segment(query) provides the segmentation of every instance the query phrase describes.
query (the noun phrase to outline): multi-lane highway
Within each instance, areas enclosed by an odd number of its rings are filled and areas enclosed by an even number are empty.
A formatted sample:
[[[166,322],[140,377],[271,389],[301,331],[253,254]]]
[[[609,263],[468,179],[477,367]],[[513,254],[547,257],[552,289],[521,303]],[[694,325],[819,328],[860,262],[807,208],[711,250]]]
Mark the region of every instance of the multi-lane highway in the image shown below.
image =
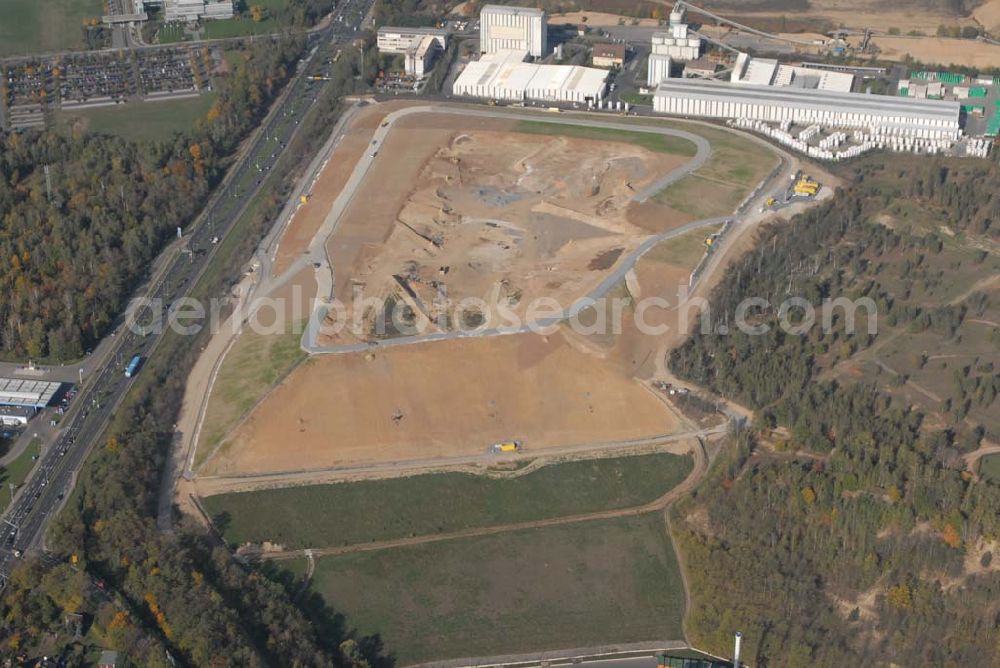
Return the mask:
[[[372,0],[344,0],[336,10],[328,28],[309,34],[307,54],[272,111],[218,189],[197,224],[187,232],[182,253],[173,248],[163,268],[151,281],[143,296],[167,310],[176,300],[187,295],[215,256],[215,251],[257,192],[266,175],[277,163],[296,132],[303,118],[323,92],[324,83],[309,78],[327,73],[339,48],[359,35],[362,19],[369,11]],[[3,582],[23,553],[38,546],[45,527],[68,493],[91,447],[103,433],[111,415],[133,380],[124,376],[123,363],[136,354],[148,358],[162,336],[122,328],[100,366],[94,370],[77,397],[56,441],[45,449],[31,477],[4,514],[0,528],[0,578]]]

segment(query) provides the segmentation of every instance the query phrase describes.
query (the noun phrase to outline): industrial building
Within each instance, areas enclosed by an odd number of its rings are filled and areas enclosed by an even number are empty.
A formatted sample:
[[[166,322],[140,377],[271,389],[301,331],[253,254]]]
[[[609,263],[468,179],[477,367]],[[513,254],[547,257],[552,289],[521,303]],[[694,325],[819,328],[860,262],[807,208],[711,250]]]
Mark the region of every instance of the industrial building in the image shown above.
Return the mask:
[[[779,64],[777,60],[751,57],[745,53],[740,53],[736,60],[731,76],[731,82],[742,85],[748,84],[762,86],[790,87],[828,91],[851,92],[854,82],[854,75],[846,72],[824,70],[806,67]]]
[[[144,12],[146,6],[157,7],[163,10],[163,17],[165,21],[193,22],[202,19],[228,19],[234,16],[233,0],[133,0],[135,14],[140,14]]]
[[[377,46],[380,53],[399,54],[404,54],[404,66],[406,74],[421,78],[428,72],[437,54],[446,49],[449,33],[447,29],[427,28],[381,27],[377,33]]]
[[[409,49],[417,47],[424,38],[431,37],[438,45],[441,50],[446,50],[449,33],[448,29],[430,28],[416,28],[383,26],[377,30],[377,47],[380,52],[387,53],[404,53]]]
[[[960,106],[957,102],[922,100],[837,91],[738,83],[699,79],[672,79],[661,83],[656,90],[653,102],[654,110],[660,113],[689,116],[751,120],[812,126],[862,129],[875,138],[902,137],[931,140],[954,140],[960,137]]]
[[[35,413],[50,404],[63,383],[57,382],[12,378],[0,378],[0,424],[7,425],[25,425]]]
[[[682,6],[676,6],[670,15],[669,24],[670,32],[657,32],[652,35],[652,44],[651,55],[667,56],[675,60],[694,60],[699,57],[702,44],[701,37],[689,32],[688,24],[684,22],[685,10]]]
[[[671,31],[653,33],[651,40],[651,49],[647,64],[647,84],[652,87],[657,85],[670,77],[672,61],[690,61],[699,59],[702,43],[700,37],[689,33],[688,25],[684,21],[685,9],[681,6],[676,6],[670,15],[669,26]]]
[[[647,85],[654,87],[669,78],[671,73],[671,60],[669,56],[660,54],[651,54],[648,59],[647,66]]]
[[[683,76],[697,78],[709,78],[713,76],[716,70],[715,62],[706,57],[684,63]]]
[[[625,61],[625,48],[624,44],[599,43],[593,46],[592,62],[595,67],[610,68],[623,66]]]
[[[547,26],[545,14],[543,10],[533,8],[497,5],[485,5],[480,14],[480,52],[489,54],[501,51],[526,51],[529,55],[538,58],[547,54]]]
[[[506,101],[540,100],[544,101],[581,103],[598,102],[604,97],[608,72],[600,69],[568,65],[544,65],[523,62],[528,54],[524,51],[509,50],[486,54],[478,61],[470,62],[454,82],[453,95],[485,98]]]
[[[670,32],[657,32],[652,35],[652,54],[668,56],[676,60],[694,60],[699,57],[701,48],[701,38],[693,35],[689,36],[687,24],[672,25]]]

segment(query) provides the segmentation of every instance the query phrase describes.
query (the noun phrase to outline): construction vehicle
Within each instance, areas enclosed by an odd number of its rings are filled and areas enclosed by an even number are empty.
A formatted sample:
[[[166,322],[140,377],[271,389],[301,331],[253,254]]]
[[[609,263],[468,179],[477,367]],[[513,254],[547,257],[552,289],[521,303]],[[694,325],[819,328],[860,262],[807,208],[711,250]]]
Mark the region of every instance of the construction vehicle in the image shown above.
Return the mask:
[[[509,453],[517,452],[521,446],[521,442],[518,440],[511,440],[497,443],[491,446],[491,450],[494,454]]]
[[[796,182],[793,189],[794,193],[798,195],[802,195],[812,197],[816,195],[819,188],[819,184],[813,182],[803,181]]]
[[[820,184],[814,181],[807,175],[804,175],[794,183],[793,192],[797,195],[812,197],[816,196],[820,187]]]
[[[769,197],[766,201],[766,206],[769,207],[773,207],[777,203],[775,198],[773,197]]]
[[[306,204],[309,200],[310,195],[308,194],[304,194],[300,195],[300,203],[302,204]]]

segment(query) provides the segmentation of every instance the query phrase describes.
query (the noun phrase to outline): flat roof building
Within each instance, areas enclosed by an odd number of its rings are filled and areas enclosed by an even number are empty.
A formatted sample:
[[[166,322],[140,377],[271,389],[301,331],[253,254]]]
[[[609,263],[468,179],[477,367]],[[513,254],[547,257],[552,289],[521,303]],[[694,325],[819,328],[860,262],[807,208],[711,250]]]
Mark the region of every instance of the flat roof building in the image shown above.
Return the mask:
[[[133,0],[134,10],[138,13],[142,12],[145,6],[159,7],[163,9],[163,17],[165,21],[193,22],[202,19],[228,19],[234,16],[233,0]]]
[[[399,54],[404,54],[404,67],[406,73],[420,78],[427,73],[438,53],[446,49],[449,33],[448,29],[395,27],[383,26],[377,32],[377,46],[380,53]]]
[[[448,29],[430,28],[432,27],[418,28],[382,26],[377,30],[377,47],[380,52],[389,53],[405,53],[409,49],[417,47],[425,37],[432,37],[442,50],[446,49],[449,33]]]
[[[524,51],[511,50],[486,54],[478,61],[470,62],[455,81],[453,88],[453,95],[485,98],[508,101],[521,101],[529,99],[557,102],[570,102],[581,103],[600,101],[604,95],[608,72],[600,69],[568,65],[543,65],[523,62],[527,55]]]
[[[12,378],[0,378],[0,405],[24,407],[35,409],[47,407],[63,384],[58,382]]]
[[[925,100],[836,91],[732,83],[701,79],[670,79],[659,84],[654,96],[654,112],[687,116],[766,121],[776,123],[787,122],[804,125],[863,129],[878,137],[908,137],[926,139],[954,140],[960,136],[960,104],[956,102]]]
[[[730,79],[732,83],[743,85],[751,85],[801,88],[845,92],[851,92],[854,82],[854,75],[847,72],[819,69],[802,66],[781,65],[776,59],[754,58],[743,52],[737,58]]]
[[[496,5],[485,5],[480,14],[480,53],[491,53],[511,50],[524,51],[536,58],[547,54],[547,23],[544,11],[536,8]]]

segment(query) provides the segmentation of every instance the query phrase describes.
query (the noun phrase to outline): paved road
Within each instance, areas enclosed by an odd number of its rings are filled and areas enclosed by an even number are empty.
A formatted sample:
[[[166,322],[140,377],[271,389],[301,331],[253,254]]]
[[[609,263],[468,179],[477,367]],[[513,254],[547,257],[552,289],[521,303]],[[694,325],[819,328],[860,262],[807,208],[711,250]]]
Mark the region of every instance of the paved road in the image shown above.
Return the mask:
[[[297,130],[301,120],[321,94],[322,84],[309,80],[308,75],[324,73],[338,46],[355,37],[356,31],[334,22],[329,28],[310,35],[309,45],[311,49],[271,112],[216,192],[203,214],[183,242],[185,252],[170,254],[162,272],[151,281],[144,295],[163,308],[159,316],[169,315],[169,305],[188,293],[209,265],[218,246],[212,240],[224,238],[258,190],[267,172],[275,166]],[[3,516],[0,528],[0,579],[5,580],[19,555],[40,545],[44,528],[73,486],[75,478],[92,446],[99,440],[112,414],[131,384],[131,379],[124,378],[121,363],[135,355],[147,358],[162,338],[157,332],[143,336],[138,332],[126,331],[110,340],[108,353],[79,394],[56,442],[47,449],[32,475]],[[372,0],[347,0],[336,13],[365,14]]]
[[[332,346],[319,346],[317,340],[334,298],[333,269],[326,251],[328,238],[332,235],[378,157],[378,149],[400,119],[410,115],[424,113],[456,113],[456,109],[443,106],[429,105],[411,107],[391,113],[374,133],[369,150],[363,154],[306,252],[280,276],[270,280],[274,285],[261,290],[265,293],[311,263],[315,266],[320,290],[316,305],[302,339],[302,349],[310,354],[338,354],[364,351],[375,345],[383,348],[473,337],[499,336],[544,330],[578,314],[620,282],[641,256],[658,243],[696,229],[723,223],[731,217],[716,217],[693,222],[646,240],[619,262],[615,270],[587,295],[559,314],[530,323],[512,324],[508,326],[475,330],[458,330],[403,336],[372,343],[363,343]],[[632,197],[635,202],[644,202],[657,192],[703,166],[711,155],[711,144],[699,135],[683,130],[602,120],[571,118],[512,112],[462,109],[461,115],[550,123],[655,134],[689,140],[696,148],[696,154],[683,165],[657,179]]]
[[[264,487],[286,486],[298,483],[366,476],[383,476],[404,471],[410,474],[420,471],[428,471],[474,465],[483,466],[498,463],[497,455],[485,452],[480,454],[388,461],[325,468],[254,474],[198,476],[199,488],[203,495],[217,494],[229,490],[245,490],[255,486]],[[513,462],[521,461],[528,462],[541,456],[549,458],[570,455],[578,456],[590,452],[601,452],[628,451],[640,447],[681,441],[725,433],[728,427],[724,424],[708,428],[670,434],[654,435],[646,438],[612,442],[590,443],[552,447],[539,450],[523,449],[504,457],[504,461]]]

